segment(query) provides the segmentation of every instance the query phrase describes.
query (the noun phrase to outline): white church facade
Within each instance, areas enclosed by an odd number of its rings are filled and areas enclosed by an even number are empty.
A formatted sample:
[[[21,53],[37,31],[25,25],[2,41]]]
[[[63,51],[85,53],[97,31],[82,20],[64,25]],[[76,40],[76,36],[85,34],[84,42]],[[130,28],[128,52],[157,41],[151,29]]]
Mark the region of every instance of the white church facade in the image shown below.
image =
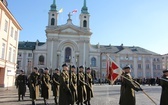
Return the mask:
[[[150,51],[140,47],[134,46],[124,46],[123,44],[118,46],[108,45],[92,45],[90,42],[92,33],[89,26],[90,19],[90,15],[87,8],[86,4],[86,0],[84,0],[83,6],[81,10],[80,19],[80,27],[73,24],[69,13],[68,18],[66,24],[60,25],[57,24],[57,18],[58,12],[56,8],[56,4],[54,0],[49,11],[48,16],[48,25],[45,30],[46,34],[46,42],[42,42],[38,41],[34,42],[23,41],[19,42],[18,50],[17,69],[20,70],[25,70],[25,73],[30,74],[32,68],[36,66],[36,67],[41,68],[47,67],[53,70],[53,69],[58,68],[62,69],[61,66],[63,63],[67,63],[73,65],[79,66],[82,65],[86,67],[91,67],[96,73],[96,77],[104,79],[106,75],[106,54],[108,54],[116,63],[122,67],[128,64],[132,67],[132,74],[134,78],[143,78],[160,77],[162,74],[162,56],[159,54]]]

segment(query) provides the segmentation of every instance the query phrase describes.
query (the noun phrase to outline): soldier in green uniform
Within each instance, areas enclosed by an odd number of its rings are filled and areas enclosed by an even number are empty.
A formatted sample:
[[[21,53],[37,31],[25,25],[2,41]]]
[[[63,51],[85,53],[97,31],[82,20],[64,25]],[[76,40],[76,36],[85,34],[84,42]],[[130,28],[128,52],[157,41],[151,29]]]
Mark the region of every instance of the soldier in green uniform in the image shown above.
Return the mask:
[[[161,85],[162,89],[160,101],[160,105],[168,105],[168,98],[167,100],[168,94],[168,70],[164,70],[163,73],[163,75],[160,80]]]
[[[21,70],[19,75],[17,76],[16,81],[16,86],[18,89],[18,101],[20,101],[20,96],[22,96],[22,100],[24,100],[25,93],[26,91],[27,77],[28,76],[24,75],[23,70]]]
[[[58,105],[58,101],[57,100],[59,99],[57,99],[59,95],[59,86],[60,82],[59,84],[59,78],[60,74],[59,73],[59,69],[55,69],[55,72],[52,77],[52,89],[55,102],[56,105]]]
[[[131,70],[132,69],[128,66],[127,66],[123,68],[124,72],[123,76],[126,78],[123,78],[122,84],[123,88],[122,89],[122,93],[120,97],[120,105],[136,105],[135,94],[135,90],[138,91],[142,91],[142,90],[137,82],[133,80],[131,74],[130,76]]]
[[[47,68],[45,68],[44,72],[41,79],[42,80],[41,89],[42,89],[41,92],[42,92],[41,95],[42,96],[44,100],[44,104],[46,105],[49,103],[45,102],[47,101],[45,100],[50,98],[51,86],[51,79],[49,73],[49,69]]]
[[[91,105],[90,102],[90,101],[93,96],[93,92],[92,85],[93,81],[92,80],[91,69],[89,68],[87,68],[86,75],[86,81],[85,79],[86,83],[86,86],[87,98],[85,102],[83,102],[87,105]]]
[[[63,69],[62,73],[60,75],[60,79],[59,77],[60,83],[60,88],[59,91],[60,89],[59,94],[59,105],[68,105],[72,104],[72,95],[69,85],[69,72],[68,71],[69,69],[67,64],[64,64],[62,65]]]
[[[71,82],[70,87],[72,94],[73,100],[72,101],[72,105],[74,105],[76,103],[77,99],[77,77],[75,72],[76,68],[74,65],[71,67]]]
[[[39,89],[40,79],[40,75],[39,75],[37,67],[34,67],[33,71],[30,75],[28,80],[29,82],[30,93],[30,97],[32,100],[32,105],[36,105],[35,100],[39,98]]]
[[[86,86],[85,79],[84,68],[85,67],[81,66],[78,68],[80,69],[78,75],[78,81],[79,81],[78,85],[77,89],[78,87],[78,100],[77,104],[79,105],[79,104],[83,105],[83,103],[86,99],[86,89],[85,84]]]

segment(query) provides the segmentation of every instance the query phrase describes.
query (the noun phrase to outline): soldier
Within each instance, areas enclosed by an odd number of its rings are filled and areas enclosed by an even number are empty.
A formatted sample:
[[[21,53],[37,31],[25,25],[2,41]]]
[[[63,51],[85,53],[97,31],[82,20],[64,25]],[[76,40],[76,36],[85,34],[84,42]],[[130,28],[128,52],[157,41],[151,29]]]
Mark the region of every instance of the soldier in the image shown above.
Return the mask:
[[[36,105],[35,101],[38,97],[39,99],[39,89],[40,79],[40,75],[39,75],[37,67],[34,67],[33,72],[30,74],[29,79],[29,83],[30,93],[30,97],[32,100],[32,105]]]
[[[25,93],[26,91],[27,77],[28,76],[24,75],[23,70],[21,70],[19,75],[17,76],[16,81],[16,86],[18,89],[18,101],[20,101],[20,97],[22,94],[22,100],[24,100]]]
[[[52,89],[55,102],[56,105],[58,105],[58,103],[57,99],[59,95],[59,86],[60,82],[59,84],[59,78],[60,74],[59,73],[59,69],[55,69],[55,73],[53,74],[52,79],[53,83],[52,81],[53,85],[52,83]]]
[[[135,81],[133,80],[131,75],[130,74],[131,71],[129,66],[124,67],[123,69],[125,73],[123,75],[124,77],[122,83],[123,88],[122,93],[120,97],[121,97],[120,104],[121,105],[134,105],[136,104],[135,97],[135,92],[134,90],[138,91],[142,91],[142,89],[141,89],[139,84]]]
[[[51,86],[50,82],[51,84],[51,79],[49,73],[49,69],[47,68],[45,68],[45,70],[42,76],[42,79],[41,90],[42,88],[41,92],[42,92],[41,96],[42,96],[44,100],[44,104],[47,105],[48,105],[48,102],[47,104],[46,99],[49,99],[51,90]]]
[[[161,96],[160,101],[160,105],[168,105],[168,98],[167,100],[168,94],[168,70],[164,70],[163,73],[163,75],[160,80],[160,84],[162,88]]]
[[[59,105],[68,105],[72,104],[72,95],[69,85],[69,76],[68,69],[69,71],[67,64],[64,64],[62,65],[63,69],[62,73],[60,75],[60,79],[59,77],[60,83],[60,88],[59,91],[60,89],[59,94]]]
[[[90,101],[93,96],[92,81],[93,83],[92,79],[91,72],[90,68],[87,68],[86,75],[86,83],[87,85],[86,86],[87,98],[85,102],[83,102],[87,105],[91,105],[90,102]]]
[[[77,104],[79,105],[79,104],[83,105],[83,103],[86,99],[86,91],[85,84],[86,86],[85,80],[85,76],[84,71],[83,73],[84,67],[82,66],[79,67],[80,71],[79,69],[78,79],[79,83],[77,89],[78,87],[78,100]]]
[[[73,99],[72,104],[73,105],[76,103],[77,99],[77,77],[75,72],[75,68],[76,69],[74,65],[71,67],[71,82],[70,87],[72,94]]]

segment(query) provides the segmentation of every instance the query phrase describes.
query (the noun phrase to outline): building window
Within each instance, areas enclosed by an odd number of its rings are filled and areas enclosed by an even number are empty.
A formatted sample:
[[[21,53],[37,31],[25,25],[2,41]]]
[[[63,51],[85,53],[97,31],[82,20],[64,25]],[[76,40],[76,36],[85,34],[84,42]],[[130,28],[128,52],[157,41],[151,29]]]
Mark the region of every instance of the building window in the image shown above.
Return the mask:
[[[13,27],[11,27],[11,37],[13,37]]]
[[[142,59],[139,55],[138,60],[142,60]]]
[[[87,27],[87,21],[85,19],[83,22],[83,27]]]
[[[18,34],[16,30],[15,33],[14,39],[17,40],[17,39]]]
[[[28,53],[28,57],[32,57],[32,53]]]
[[[69,47],[68,46],[65,50],[65,61],[66,63],[70,63],[71,59],[71,48]]]
[[[107,66],[106,62],[102,62],[102,68],[106,68]]]
[[[18,70],[20,66],[21,68],[21,61],[17,61],[17,68]]]
[[[15,63],[16,54],[16,50],[13,50],[13,63]]]
[[[5,44],[3,42],[2,46],[1,57],[3,60],[5,57]]]
[[[45,56],[41,55],[39,57],[39,65],[44,65],[44,57]]]
[[[158,63],[160,61],[158,57],[157,60]]]
[[[54,25],[55,23],[55,19],[53,17],[51,20],[51,25]]]
[[[121,60],[125,59],[121,56],[120,59]]]
[[[9,52],[8,57],[8,61],[11,61],[11,57],[12,49],[13,48],[9,47]]]
[[[4,24],[5,28],[4,26],[4,31],[7,32],[8,25],[8,21],[6,19],[5,21],[5,26]]]
[[[93,57],[91,59],[91,65],[92,67],[96,67],[96,59],[97,58]]]
[[[138,64],[138,69],[142,69],[142,65],[140,64]]]
[[[54,14],[51,15],[54,16]]]
[[[18,52],[18,57],[22,57],[22,53],[20,52]]]
[[[83,17],[86,18],[86,16]]]
[[[160,69],[160,65],[157,65],[157,69],[159,70]]]
[[[133,57],[129,57],[129,60],[133,60]]]
[[[156,65],[153,65],[153,69],[156,70]]]
[[[150,69],[150,65],[148,64],[146,64],[146,69]]]

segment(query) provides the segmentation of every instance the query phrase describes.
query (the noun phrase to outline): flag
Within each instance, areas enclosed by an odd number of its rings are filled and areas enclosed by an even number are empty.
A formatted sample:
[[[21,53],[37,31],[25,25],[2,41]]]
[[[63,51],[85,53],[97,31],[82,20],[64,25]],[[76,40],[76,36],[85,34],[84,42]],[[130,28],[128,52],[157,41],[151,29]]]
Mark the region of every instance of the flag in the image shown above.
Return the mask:
[[[75,9],[71,12],[74,13],[78,12],[77,11],[77,9]]]
[[[63,12],[63,8],[61,8],[58,12],[58,13],[62,13]]]
[[[122,69],[111,59],[108,55],[107,58],[108,56],[107,65],[107,75],[106,75],[108,80],[112,81],[112,84],[115,82],[118,77],[122,74]]]

